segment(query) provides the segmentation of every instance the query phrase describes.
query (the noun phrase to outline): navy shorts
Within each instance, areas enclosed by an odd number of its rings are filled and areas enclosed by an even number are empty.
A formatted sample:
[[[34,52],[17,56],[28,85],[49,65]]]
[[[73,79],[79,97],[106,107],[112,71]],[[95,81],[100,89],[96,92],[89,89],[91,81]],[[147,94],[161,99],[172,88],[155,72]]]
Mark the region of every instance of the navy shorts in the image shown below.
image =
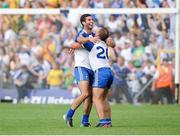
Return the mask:
[[[99,69],[94,72],[94,76],[93,87],[96,88],[105,88],[109,89],[110,88],[113,81],[113,74],[111,69],[109,68],[101,68]]]
[[[75,67],[74,71],[74,75],[77,82],[78,83],[81,81],[89,81],[91,87],[93,83],[94,75],[93,71],[87,68],[83,67]]]

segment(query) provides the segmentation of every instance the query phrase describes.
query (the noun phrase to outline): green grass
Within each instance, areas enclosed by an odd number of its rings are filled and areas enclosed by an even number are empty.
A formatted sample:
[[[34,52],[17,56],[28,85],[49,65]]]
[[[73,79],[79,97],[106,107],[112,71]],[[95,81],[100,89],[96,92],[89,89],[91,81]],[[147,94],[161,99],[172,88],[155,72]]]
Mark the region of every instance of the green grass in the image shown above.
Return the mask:
[[[79,127],[81,120],[82,108],[78,109],[74,117],[74,128],[67,128],[63,119],[62,118],[63,115],[69,107],[69,105],[29,105],[19,104],[15,105],[11,104],[0,104],[0,134],[5,134],[9,135],[14,134],[18,135],[21,134],[35,134],[39,135],[44,134],[51,134],[58,135],[62,134],[79,135],[85,135],[89,134],[96,135],[114,135],[119,134],[117,135],[123,134],[134,135],[134,134],[138,135],[143,134],[143,135],[148,134],[152,135],[155,134],[161,135],[180,134],[180,106],[176,105],[142,105],[138,106],[128,105],[112,105],[112,112],[113,128],[95,128],[94,126],[97,124],[98,120],[94,107],[90,117],[90,122],[92,123],[92,127],[88,128],[81,128]]]

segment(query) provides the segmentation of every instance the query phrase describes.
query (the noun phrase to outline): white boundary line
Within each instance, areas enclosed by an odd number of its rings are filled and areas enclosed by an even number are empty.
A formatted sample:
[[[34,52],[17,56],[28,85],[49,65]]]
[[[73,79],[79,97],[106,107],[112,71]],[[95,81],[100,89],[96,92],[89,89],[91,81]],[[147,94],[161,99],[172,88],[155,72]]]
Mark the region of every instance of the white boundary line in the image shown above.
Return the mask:
[[[40,8],[38,9],[0,9],[0,14],[13,14],[11,15],[20,14],[59,14],[61,10],[62,11],[66,10],[71,12],[75,14],[83,14],[87,13],[92,14],[174,14],[179,12],[178,9],[179,8],[120,8],[114,9],[110,8],[100,9],[80,8],[60,9],[45,9]]]

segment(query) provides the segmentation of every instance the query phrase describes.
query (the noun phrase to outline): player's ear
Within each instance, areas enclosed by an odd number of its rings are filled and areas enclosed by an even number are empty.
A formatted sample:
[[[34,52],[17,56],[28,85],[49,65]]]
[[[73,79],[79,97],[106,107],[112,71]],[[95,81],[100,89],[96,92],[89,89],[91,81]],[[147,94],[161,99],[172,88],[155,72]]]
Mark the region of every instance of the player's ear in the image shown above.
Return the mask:
[[[85,21],[84,22],[83,20],[82,25],[85,26]]]

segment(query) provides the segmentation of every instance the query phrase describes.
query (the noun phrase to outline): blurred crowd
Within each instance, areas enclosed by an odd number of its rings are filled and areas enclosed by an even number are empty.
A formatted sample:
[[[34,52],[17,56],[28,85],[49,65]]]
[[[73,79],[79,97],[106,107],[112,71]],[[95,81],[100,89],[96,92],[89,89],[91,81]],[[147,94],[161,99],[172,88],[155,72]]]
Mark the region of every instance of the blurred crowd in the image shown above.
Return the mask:
[[[0,0],[0,8],[171,8],[175,7],[175,0]]]
[[[63,12],[59,15],[0,15],[0,88],[11,88],[15,87],[20,90],[19,92],[24,89],[43,88],[64,88],[70,90],[76,86],[73,75],[73,70],[74,62],[73,55],[69,54],[68,50],[70,45],[74,40],[77,33],[82,27],[79,22],[80,15],[77,15],[70,12],[68,14]],[[115,74],[116,79],[113,84],[112,89],[113,90],[111,96],[115,95],[115,101],[118,102],[125,99],[132,104],[132,97],[136,95],[153,77],[157,69],[157,58],[159,50],[175,50],[175,15],[166,14],[142,15],[138,14],[128,15],[100,15],[93,15],[95,22],[95,28],[102,26],[108,27],[114,40],[116,45],[115,49],[110,49],[109,52],[113,70]],[[174,53],[161,53],[159,58],[168,60],[169,65],[174,66]],[[122,3],[121,7],[129,7],[130,5],[135,6],[138,2],[143,0],[138,0],[134,3],[135,0],[130,1],[128,0],[112,0],[111,2]],[[161,3],[161,0],[148,0],[148,7],[150,7],[149,3],[153,4],[157,6]],[[119,84],[126,85],[120,90],[130,90],[128,94],[127,91],[122,91],[117,94],[117,88]],[[142,101],[147,101],[148,103],[151,94],[147,91]],[[170,5],[168,0],[163,0],[164,5],[168,6]],[[121,66],[124,70],[118,71],[117,65]],[[3,0],[0,5],[5,2],[9,2],[12,0]],[[89,1],[95,3],[100,3],[99,0]],[[112,4],[113,7],[118,7],[118,4]],[[82,2],[84,1],[67,1],[70,2]],[[147,7],[147,2],[143,5]],[[102,4],[94,4],[94,6],[100,5]],[[124,4],[129,2],[132,4]]]

